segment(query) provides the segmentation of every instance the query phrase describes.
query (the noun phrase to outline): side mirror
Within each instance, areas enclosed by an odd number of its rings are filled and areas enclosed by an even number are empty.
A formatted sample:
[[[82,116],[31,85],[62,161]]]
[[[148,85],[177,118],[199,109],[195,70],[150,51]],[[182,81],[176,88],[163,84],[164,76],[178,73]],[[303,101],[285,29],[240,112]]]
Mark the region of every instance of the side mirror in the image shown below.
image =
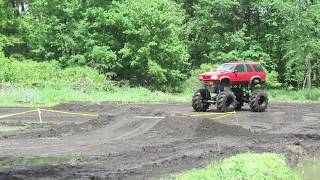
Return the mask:
[[[237,73],[239,71],[236,69],[235,68],[234,73]]]

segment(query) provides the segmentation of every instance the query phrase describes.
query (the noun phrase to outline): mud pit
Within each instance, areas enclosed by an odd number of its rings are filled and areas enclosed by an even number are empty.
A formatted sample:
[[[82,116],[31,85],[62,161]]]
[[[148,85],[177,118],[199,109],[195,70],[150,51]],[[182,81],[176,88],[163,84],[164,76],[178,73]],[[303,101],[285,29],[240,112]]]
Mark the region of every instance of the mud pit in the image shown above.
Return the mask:
[[[147,179],[165,177],[170,174],[189,169],[203,167],[214,161],[242,152],[275,152],[285,154],[294,166],[301,156],[319,156],[320,148],[320,121],[319,104],[294,104],[272,103],[266,113],[253,113],[246,110],[225,116],[214,114],[197,113],[193,112],[189,104],[135,104],[105,103],[101,105],[94,105],[82,103],[73,103],[53,107],[53,109],[73,112],[98,113],[99,118],[56,114],[47,112],[43,114],[44,124],[37,123],[37,117],[36,113],[8,118],[0,120],[0,124],[19,125],[28,125],[26,129],[15,132],[0,133],[0,160],[11,159],[19,157],[80,155],[88,157],[77,165],[37,166],[33,165],[0,170],[0,179],[134,179]],[[24,108],[0,108],[0,115],[28,110]],[[293,149],[303,150],[297,152]]]

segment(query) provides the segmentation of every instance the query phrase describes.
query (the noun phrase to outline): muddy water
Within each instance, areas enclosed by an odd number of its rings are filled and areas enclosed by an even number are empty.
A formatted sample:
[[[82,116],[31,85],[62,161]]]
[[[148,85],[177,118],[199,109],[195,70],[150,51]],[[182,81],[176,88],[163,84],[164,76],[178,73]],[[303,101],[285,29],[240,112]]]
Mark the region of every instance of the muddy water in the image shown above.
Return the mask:
[[[301,162],[298,166],[297,169],[301,174],[303,179],[306,180],[319,180],[320,178],[320,160],[319,158],[317,158],[312,159],[306,159]]]

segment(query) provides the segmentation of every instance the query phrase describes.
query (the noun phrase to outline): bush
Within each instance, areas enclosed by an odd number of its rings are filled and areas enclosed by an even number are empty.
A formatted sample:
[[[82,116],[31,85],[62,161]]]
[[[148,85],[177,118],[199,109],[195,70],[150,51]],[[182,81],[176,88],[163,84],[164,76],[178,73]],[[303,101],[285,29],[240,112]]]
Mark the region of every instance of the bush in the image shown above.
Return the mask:
[[[54,62],[38,62],[27,60],[29,61],[19,61],[12,59],[1,58],[0,61],[0,67],[1,65],[0,74],[0,80],[6,82],[12,82],[18,84],[30,86],[33,84],[40,82],[49,81],[55,81],[58,79],[59,73],[61,70],[57,63],[53,61]]]
[[[241,154],[228,158],[223,161],[219,163],[209,165],[208,167],[202,170],[192,170],[177,176],[176,177],[177,180],[206,180],[213,179],[217,180],[232,179],[257,179],[272,180],[276,179],[287,180],[294,180],[301,179],[298,173],[293,171],[287,163],[285,158],[281,155],[270,153],[256,154],[248,153],[244,153],[246,154]]]
[[[191,75],[186,81],[184,85],[185,91],[194,92],[198,90],[198,89],[202,87],[202,84],[200,80],[199,81],[199,77],[202,73],[211,71],[212,70],[217,68],[218,66],[218,64],[202,64],[199,68],[191,71]]]
[[[271,72],[267,74],[267,86],[270,88],[279,88],[283,85],[278,81],[278,78],[279,74],[275,71],[271,71]]]
[[[92,68],[88,67],[70,67],[65,69],[61,69],[56,61],[47,62],[23,61],[19,61],[12,59],[0,58],[0,82],[8,82],[29,87],[34,86],[43,87],[50,86],[57,87],[61,86],[72,87],[73,89],[80,90],[86,92],[93,90],[109,90],[112,88],[112,84],[110,80]]]
[[[108,90],[112,89],[112,85],[111,81],[107,80],[105,76],[101,74],[100,74],[95,70],[89,67],[71,67],[65,69],[61,71],[60,76],[60,81],[64,82],[65,83],[71,83],[73,89],[80,90],[84,92],[90,91],[91,89],[102,90]]]

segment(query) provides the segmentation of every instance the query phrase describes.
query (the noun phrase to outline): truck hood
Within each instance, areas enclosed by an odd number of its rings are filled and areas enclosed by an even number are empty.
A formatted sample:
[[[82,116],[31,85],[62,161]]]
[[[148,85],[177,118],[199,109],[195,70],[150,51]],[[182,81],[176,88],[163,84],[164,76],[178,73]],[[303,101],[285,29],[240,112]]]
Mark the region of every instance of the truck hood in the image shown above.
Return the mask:
[[[201,74],[199,78],[201,79],[199,80],[212,80],[211,77],[213,76],[217,76],[219,78],[223,75],[231,72],[214,71],[210,72],[206,72]]]
[[[224,72],[214,71],[212,72],[206,72],[201,74],[201,76],[210,76],[219,75],[223,73]]]

